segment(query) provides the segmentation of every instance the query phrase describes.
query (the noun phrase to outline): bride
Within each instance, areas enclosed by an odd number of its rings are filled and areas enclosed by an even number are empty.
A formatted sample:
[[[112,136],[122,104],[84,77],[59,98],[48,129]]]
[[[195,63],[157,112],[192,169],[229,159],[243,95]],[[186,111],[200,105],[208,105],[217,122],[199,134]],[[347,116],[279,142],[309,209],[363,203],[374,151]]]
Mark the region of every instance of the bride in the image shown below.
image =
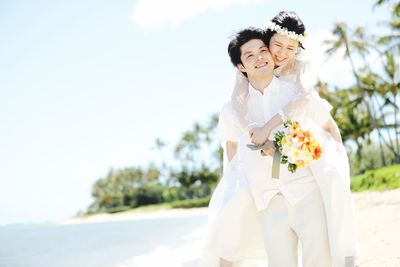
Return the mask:
[[[306,78],[308,64],[302,55],[305,27],[295,12],[282,11],[268,23],[266,32],[269,49],[276,67],[274,75],[280,79],[294,82],[300,90],[297,96],[266,123],[263,127],[258,127],[247,118],[246,114],[247,110],[246,101],[249,92],[247,79],[243,74],[238,73],[236,82],[231,101],[224,105],[220,114],[219,126],[220,138],[224,149],[223,162],[223,176],[212,196],[209,207],[209,230],[205,241],[204,252],[200,266],[209,267],[231,267],[246,264],[254,267],[257,261],[265,266],[266,253],[261,226],[260,214],[257,210],[246,179],[238,150],[238,142],[242,133],[247,133],[254,144],[263,145],[273,130],[281,124],[283,119],[292,117],[297,114],[302,113],[315,118],[323,123],[323,129],[330,134],[332,141],[336,146],[337,165],[341,167],[339,171],[345,181],[348,176],[348,162],[346,153],[341,140],[339,129],[329,113],[332,106],[320,97],[308,84]],[[325,203],[326,217],[333,222],[344,219],[334,217],[331,212],[335,207],[329,200],[335,197],[328,192],[321,190],[325,195],[324,201]],[[330,241],[332,257],[341,257],[340,236],[335,239],[330,231]],[[354,266],[355,257],[346,260],[346,266]],[[348,222],[352,223],[353,217],[351,210],[345,215],[349,215]],[[268,149],[263,152],[268,155],[272,155],[274,149]],[[346,200],[351,201],[346,194]]]

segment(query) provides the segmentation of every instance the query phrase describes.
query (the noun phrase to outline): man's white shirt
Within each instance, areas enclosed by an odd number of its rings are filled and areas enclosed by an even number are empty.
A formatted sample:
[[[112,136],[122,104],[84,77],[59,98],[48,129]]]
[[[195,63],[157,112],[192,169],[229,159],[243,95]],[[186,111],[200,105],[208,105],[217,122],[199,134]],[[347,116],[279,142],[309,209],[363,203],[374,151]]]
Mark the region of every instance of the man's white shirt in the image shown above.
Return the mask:
[[[280,179],[273,179],[271,175],[272,169],[272,157],[268,156],[262,156],[259,151],[250,150],[246,145],[251,143],[248,133],[239,130],[238,126],[228,124],[234,124],[235,120],[230,104],[226,104],[221,114],[220,121],[220,134],[222,139],[234,141],[239,141],[239,163],[246,174],[249,186],[258,210],[266,208],[269,202],[280,191],[293,206],[316,189],[317,185],[309,167],[304,167],[293,173],[287,171],[287,165],[280,165]],[[258,126],[262,126],[297,95],[298,91],[296,87],[293,83],[282,81],[274,77],[268,86],[264,89],[262,93],[249,85],[248,111],[247,116],[249,120],[253,122]],[[271,141],[275,131],[270,136]]]

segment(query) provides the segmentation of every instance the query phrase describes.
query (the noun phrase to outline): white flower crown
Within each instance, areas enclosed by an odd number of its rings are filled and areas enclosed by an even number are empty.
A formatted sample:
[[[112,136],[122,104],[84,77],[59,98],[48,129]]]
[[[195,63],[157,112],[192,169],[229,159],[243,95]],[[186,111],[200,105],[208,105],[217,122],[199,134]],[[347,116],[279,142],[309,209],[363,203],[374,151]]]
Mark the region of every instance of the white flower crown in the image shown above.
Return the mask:
[[[301,34],[298,34],[293,31],[289,31],[286,27],[282,27],[279,25],[278,25],[271,21],[268,21],[266,24],[267,29],[277,32],[279,34],[284,35],[289,38],[299,42],[303,44],[305,40],[305,36]]]

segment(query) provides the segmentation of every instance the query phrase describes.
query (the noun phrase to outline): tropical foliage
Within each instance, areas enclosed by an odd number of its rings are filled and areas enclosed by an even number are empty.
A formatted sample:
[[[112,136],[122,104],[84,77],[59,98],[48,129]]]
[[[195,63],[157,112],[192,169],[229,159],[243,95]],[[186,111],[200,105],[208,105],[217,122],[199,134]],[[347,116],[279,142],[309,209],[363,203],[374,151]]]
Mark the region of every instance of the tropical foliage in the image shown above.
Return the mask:
[[[218,139],[216,135],[218,116],[214,114],[203,124],[195,123],[192,129],[184,132],[178,142],[172,148],[172,154],[168,156],[165,150],[170,147],[167,143],[160,138],[156,138],[154,148],[160,157],[159,164],[150,164],[147,168],[139,167],[133,167],[117,170],[110,170],[106,177],[96,181],[92,188],[93,203],[88,207],[86,214],[102,212],[118,212],[142,206],[168,202],[170,207],[184,207],[207,206],[211,193],[220,177],[221,169],[222,151],[218,143]]]
[[[351,185],[352,192],[356,192],[370,190],[380,191],[385,190],[399,188],[400,186],[400,165],[398,164],[374,170],[368,170],[363,174],[352,178]]]
[[[336,23],[332,32],[335,38],[325,41],[327,57],[341,52],[344,60],[347,60],[351,67],[354,83],[344,88],[332,88],[327,84],[320,81],[317,85],[320,95],[328,100],[334,106],[333,115],[340,127],[343,139],[350,145],[355,145],[355,163],[359,165],[363,159],[362,155],[364,146],[369,145],[374,141],[378,144],[375,153],[380,154],[380,161],[383,166],[395,163],[400,163],[400,145],[399,110],[400,66],[400,3],[387,0],[378,0],[375,7],[383,6],[390,9],[392,19],[384,22],[385,28],[381,30],[382,35],[368,34],[363,27],[350,28],[344,21]],[[360,169],[356,172],[364,171],[367,169]],[[390,150],[390,155],[384,152]]]

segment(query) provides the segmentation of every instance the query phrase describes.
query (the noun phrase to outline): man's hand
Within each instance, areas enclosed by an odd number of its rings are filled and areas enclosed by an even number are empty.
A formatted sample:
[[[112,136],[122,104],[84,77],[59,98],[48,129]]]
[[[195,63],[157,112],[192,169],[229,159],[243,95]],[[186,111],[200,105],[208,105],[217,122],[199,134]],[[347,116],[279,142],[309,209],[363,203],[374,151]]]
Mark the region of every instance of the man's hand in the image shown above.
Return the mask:
[[[274,156],[275,152],[275,148],[271,147],[273,148],[263,149],[261,150],[261,154],[264,156]]]

